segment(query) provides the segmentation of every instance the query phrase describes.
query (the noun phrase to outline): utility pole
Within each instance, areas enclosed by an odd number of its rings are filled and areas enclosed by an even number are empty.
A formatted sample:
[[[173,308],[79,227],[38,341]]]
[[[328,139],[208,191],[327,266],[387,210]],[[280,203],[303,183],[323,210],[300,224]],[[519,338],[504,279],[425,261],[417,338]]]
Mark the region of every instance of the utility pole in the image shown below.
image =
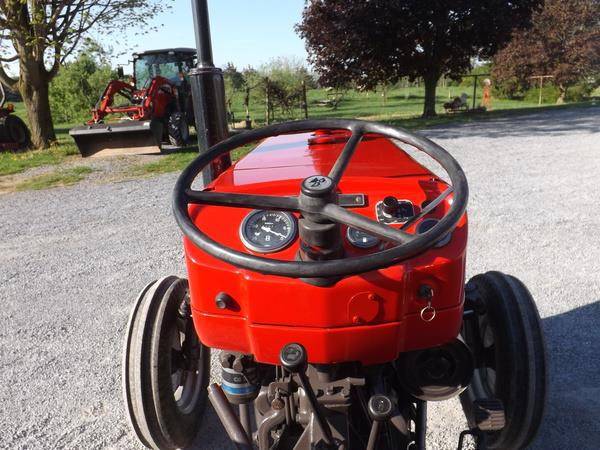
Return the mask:
[[[539,75],[537,76],[532,76],[529,78],[535,79],[539,79],[539,94],[538,105],[542,105],[542,94],[543,84],[543,80],[547,78],[554,78],[554,76],[550,75]]]

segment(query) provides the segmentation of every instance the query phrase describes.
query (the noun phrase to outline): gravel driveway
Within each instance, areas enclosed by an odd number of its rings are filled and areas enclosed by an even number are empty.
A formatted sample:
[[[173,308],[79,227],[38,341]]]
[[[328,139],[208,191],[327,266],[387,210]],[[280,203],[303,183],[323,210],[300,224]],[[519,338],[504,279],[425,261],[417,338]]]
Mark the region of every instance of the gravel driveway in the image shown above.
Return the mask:
[[[102,185],[84,183],[73,187],[0,196],[0,448],[138,448],[123,416],[120,386],[121,343],[130,306],[138,290],[150,280],[169,273],[183,274],[183,257],[179,232],[171,216],[169,202],[176,174],[149,179]],[[582,109],[566,109],[427,130],[423,133],[451,151],[463,166],[470,181],[470,238],[468,275],[495,269],[515,274],[525,282],[537,300],[546,334],[550,366],[548,409],[535,449],[596,449],[600,444],[600,219],[598,212],[600,161],[600,107]],[[430,448],[456,449],[457,433],[465,426],[457,401],[452,401],[429,406]],[[221,426],[210,411],[197,448],[228,448]]]

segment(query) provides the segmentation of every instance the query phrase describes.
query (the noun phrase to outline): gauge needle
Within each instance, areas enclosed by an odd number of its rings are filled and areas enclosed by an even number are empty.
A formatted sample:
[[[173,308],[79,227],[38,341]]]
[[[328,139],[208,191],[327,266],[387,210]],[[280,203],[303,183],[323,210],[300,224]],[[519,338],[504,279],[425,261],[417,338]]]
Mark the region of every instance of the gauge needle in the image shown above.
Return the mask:
[[[267,232],[275,235],[282,238],[285,238],[285,235],[282,234],[274,231],[269,227],[262,226],[261,229]]]

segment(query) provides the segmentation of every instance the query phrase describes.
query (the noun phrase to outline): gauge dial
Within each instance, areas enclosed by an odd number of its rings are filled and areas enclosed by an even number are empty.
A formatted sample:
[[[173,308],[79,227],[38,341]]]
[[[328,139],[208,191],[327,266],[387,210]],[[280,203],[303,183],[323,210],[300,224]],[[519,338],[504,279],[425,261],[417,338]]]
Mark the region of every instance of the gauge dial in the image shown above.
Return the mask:
[[[432,218],[427,218],[420,223],[417,228],[417,233],[422,234],[428,231],[434,227],[440,220]],[[451,233],[449,233],[446,235],[435,244],[435,247],[441,247],[446,245],[450,242],[451,238]]]
[[[356,247],[361,248],[371,248],[377,245],[380,241],[378,238],[355,228],[349,227],[347,230],[347,237],[349,242]]]
[[[248,214],[241,224],[240,231],[240,237],[245,246],[250,250],[261,253],[268,253],[277,251],[283,249],[292,242],[296,235],[296,219],[289,213],[277,211],[273,211],[255,210]]]

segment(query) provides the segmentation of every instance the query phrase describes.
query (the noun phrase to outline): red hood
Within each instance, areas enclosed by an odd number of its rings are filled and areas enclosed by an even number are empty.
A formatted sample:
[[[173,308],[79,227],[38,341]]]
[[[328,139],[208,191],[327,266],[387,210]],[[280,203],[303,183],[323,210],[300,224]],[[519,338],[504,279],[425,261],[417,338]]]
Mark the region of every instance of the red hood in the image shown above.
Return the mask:
[[[232,171],[227,171],[218,181],[218,185],[229,184],[239,185],[282,180],[301,179],[317,174],[328,174],[348,137],[347,133],[338,132],[330,136],[312,133],[285,135],[269,138],[260,143],[255,149],[237,163]],[[352,176],[387,177],[428,176],[430,172],[401,150],[390,139],[366,135],[351,160],[345,175]]]

